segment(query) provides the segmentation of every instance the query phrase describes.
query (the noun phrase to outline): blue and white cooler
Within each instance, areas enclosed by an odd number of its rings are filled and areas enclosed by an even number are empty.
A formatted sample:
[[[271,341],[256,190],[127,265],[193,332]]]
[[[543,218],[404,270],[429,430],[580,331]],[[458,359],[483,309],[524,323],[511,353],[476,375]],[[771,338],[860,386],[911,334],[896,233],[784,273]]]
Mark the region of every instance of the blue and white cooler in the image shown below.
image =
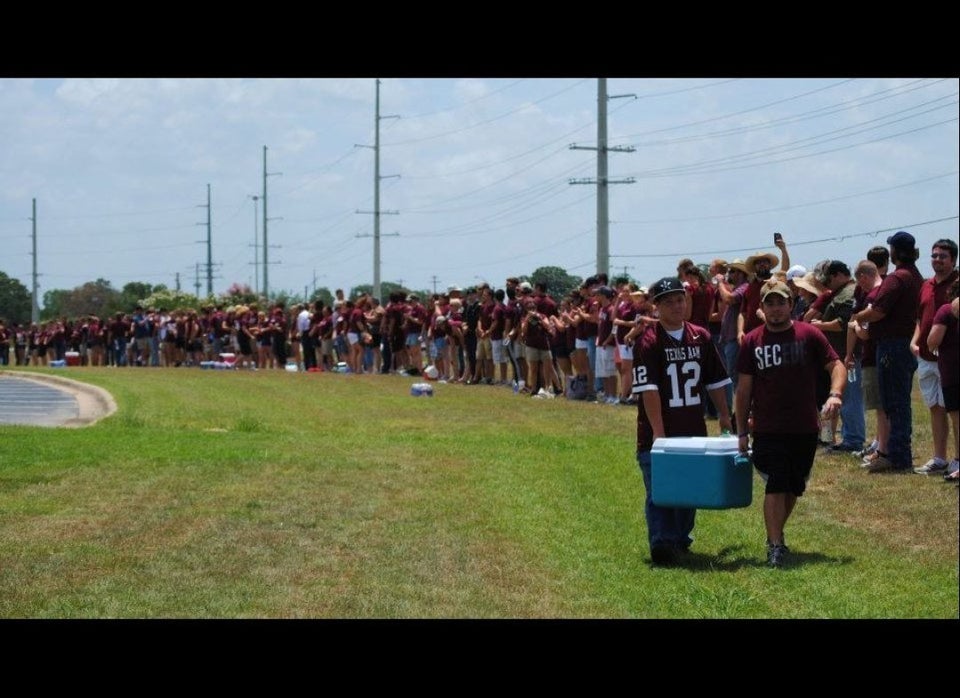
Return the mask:
[[[749,506],[752,500],[752,466],[746,462],[739,464],[735,461],[738,454],[738,439],[734,436],[714,437],[673,437],[656,439],[651,450],[651,500],[656,506],[714,509],[739,508]]]

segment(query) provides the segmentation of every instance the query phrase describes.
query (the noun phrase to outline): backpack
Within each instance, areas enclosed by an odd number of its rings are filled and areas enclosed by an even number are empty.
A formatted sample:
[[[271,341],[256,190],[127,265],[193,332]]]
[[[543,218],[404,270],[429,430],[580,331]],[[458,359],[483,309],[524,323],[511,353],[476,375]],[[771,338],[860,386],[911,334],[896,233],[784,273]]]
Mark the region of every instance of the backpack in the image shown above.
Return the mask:
[[[570,379],[567,388],[566,395],[567,399],[574,400],[585,400],[588,392],[588,376],[584,375],[577,375]]]

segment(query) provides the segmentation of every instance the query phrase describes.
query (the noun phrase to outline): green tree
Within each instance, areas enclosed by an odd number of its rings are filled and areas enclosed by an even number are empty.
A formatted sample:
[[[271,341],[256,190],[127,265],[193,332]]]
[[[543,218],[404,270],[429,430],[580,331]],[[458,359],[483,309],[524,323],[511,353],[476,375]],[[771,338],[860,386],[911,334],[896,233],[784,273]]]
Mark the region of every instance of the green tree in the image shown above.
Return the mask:
[[[333,294],[327,287],[320,287],[314,291],[310,298],[310,302],[316,302],[322,305],[332,306],[334,298]]]
[[[16,323],[20,324],[29,323],[31,319],[32,301],[30,291],[18,280],[10,277],[0,270],[0,317],[8,323]]]
[[[110,282],[99,277],[96,281],[86,283],[62,294],[58,315],[50,314],[50,317],[62,317],[75,318],[87,315],[96,315],[100,317],[106,317],[118,311],[127,309],[122,307],[121,294],[111,286]]]
[[[175,289],[162,288],[158,287],[148,296],[142,300],[144,306],[148,308],[164,309],[168,311],[179,310],[199,310],[202,302],[197,296],[184,291],[179,291]]]
[[[385,305],[391,293],[398,291],[402,291],[407,292],[404,286],[394,282],[381,281],[381,295],[380,302]],[[352,288],[347,296],[350,299],[355,299],[364,294],[373,295],[373,288],[372,284],[361,284]]]
[[[124,285],[120,293],[120,303],[124,307],[120,308],[126,312],[132,311],[137,305],[144,304],[144,301],[152,294],[154,289],[150,284],[139,282],[131,282]]]
[[[579,287],[582,282],[582,278],[578,276],[568,274],[565,269],[554,266],[546,266],[538,268],[530,275],[529,280],[531,284],[545,283],[549,294],[555,298],[559,299]]]
[[[64,289],[52,289],[44,293],[43,298],[43,308],[41,309],[40,316],[41,321],[45,321],[64,316],[63,307],[72,291]]]

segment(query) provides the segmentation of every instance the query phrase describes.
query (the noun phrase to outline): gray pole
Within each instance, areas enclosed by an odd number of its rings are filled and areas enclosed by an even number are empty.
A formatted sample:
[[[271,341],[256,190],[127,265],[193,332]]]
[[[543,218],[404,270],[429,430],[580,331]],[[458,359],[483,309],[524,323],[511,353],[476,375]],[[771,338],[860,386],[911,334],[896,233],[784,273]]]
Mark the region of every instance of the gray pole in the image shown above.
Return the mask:
[[[254,202],[254,217],[255,231],[253,247],[254,248],[255,256],[254,289],[256,294],[259,295],[259,276],[260,272],[259,267],[259,234],[258,211],[258,206],[259,196],[255,195],[250,195]]]
[[[207,207],[208,211],[207,222],[207,292],[208,296],[213,296],[212,275],[212,230],[211,207],[211,188],[209,182],[207,185]]]
[[[38,284],[37,263],[37,229],[36,206],[36,199],[33,197],[32,204],[32,302],[31,319],[34,324],[39,322]]]
[[[631,96],[636,99],[636,95],[616,95],[608,98],[605,78],[598,78],[598,142],[596,148],[571,144],[570,149],[597,150],[597,177],[595,181],[587,179],[570,180],[569,184],[597,184],[597,273],[609,274],[609,228],[608,201],[609,183],[634,183],[634,178],[613,181],[608,178],[607,159],[608,151],[623,152],[633,152],[634,148],[630,146],[607,147],[607,99]]]
[[[269,302],[268,271],[268,247],[267,216],[267,146],[263,146],[263,191],[262,195],[263,207],[263,294]]]
[[[609,236],[608,213],[607,122],[607,101],[606,78],[598,78],[598,87],[597,186],[597,273],[609,274]]]
[[[380,284],[380,205],[379,201],[380,189],[380,154],[379,150],[380,132],[379,126],[380,118],[380,80],[376,78],[375,126],[375,169],[374,216],[374,243],[373,296],[379,298],[381,289]]]

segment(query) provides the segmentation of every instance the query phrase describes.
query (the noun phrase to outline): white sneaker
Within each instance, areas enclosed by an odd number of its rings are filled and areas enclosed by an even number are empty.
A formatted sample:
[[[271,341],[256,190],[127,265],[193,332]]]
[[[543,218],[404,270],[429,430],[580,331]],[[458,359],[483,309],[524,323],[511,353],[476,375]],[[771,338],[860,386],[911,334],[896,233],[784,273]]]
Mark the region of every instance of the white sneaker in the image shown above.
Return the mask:
[[[552,399],[555,397],[553,393],[548,391],[542,388],[537,392],[537,397],[545,399]]]
[[[931,458],[922,466],[913,469],[913,472],[917,474],[930,475],[942,473],[947,470],[948,466],[946,461],[936,458]]]

